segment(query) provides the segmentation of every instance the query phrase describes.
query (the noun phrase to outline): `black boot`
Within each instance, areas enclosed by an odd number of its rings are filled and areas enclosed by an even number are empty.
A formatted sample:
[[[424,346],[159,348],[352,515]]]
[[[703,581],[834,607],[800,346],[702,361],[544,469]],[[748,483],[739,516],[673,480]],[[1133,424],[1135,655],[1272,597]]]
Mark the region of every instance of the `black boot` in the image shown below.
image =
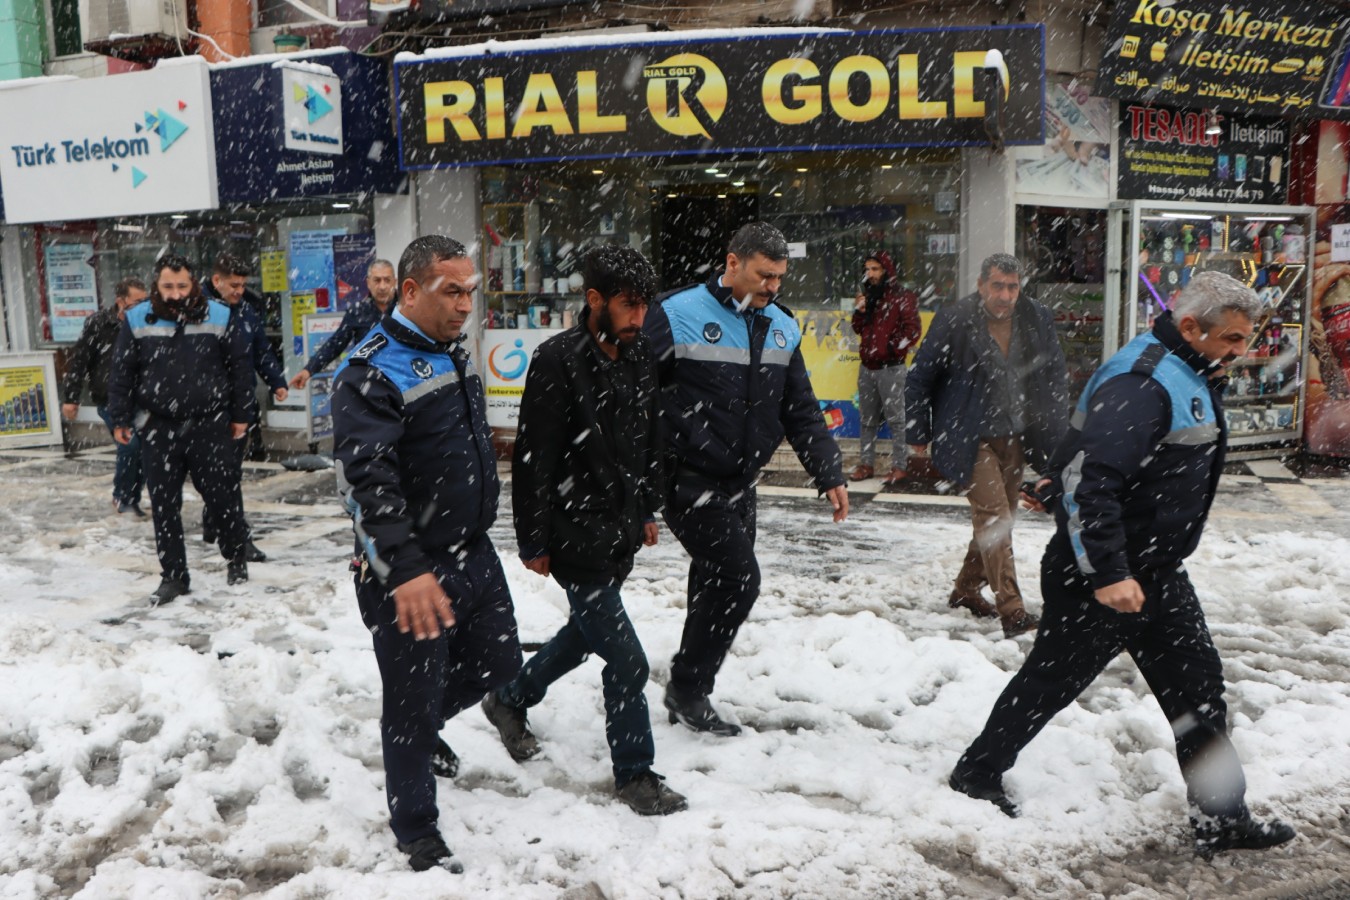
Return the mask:
[[[1207,859],[1212,858],[1216,853],[1236,849],[1267,849],[1288,842],[1296,836],[1295,829],[1280,820],[1261,822],[1246,813],[1237,818],[1218,818],[1206,817],[1204,821],[1192,818],[1192,823],[1195,830],[1195,848],[1197,855]]]
[[[164,577],[158,587],[150,597],[152,606],[160,606],[171,602],[180,596],[189,593],[189,587],[185,582]]]
[[[241,553],[238,557],[229,561],[227,569],[227,582],[230,586],[249,581],[247,558]]]
[[[409,862],[412,869],[419,872],[434,868],[440,868],[455,874],[463,873],[463,866],[457,861],[438,833],[418,839],[408,844],[398,843],[398,849],[410,857]]]
[[[681,723],[696,731],[722,736],[738,736],[742,730],[740,726],[722,719],[713,708],[706,696],[686,697],[675,692],[668,687],[664,697],[664,705],[669,715],[670,724]]]
[[[640,815],[666,815],[687,809],[688,805],[685,797],[667,787],[662,776],[648,770],[640,773],[620,787],[616,789],[616,796]]]
[[[267,555],[253,543],[250,538],[246,543],[244,552],[247,562],[262,562],[267,561]]]
[[[460,759],[444,740],[438,738],[437,746],[433,752],[431,767],[434,775],[452,780],[458,773],[460,766]]]
[[[510,756],[517,762],[525,761],[537,755],[541,751],[536,737],[529,731],[526,710],[505,704],[494,691],[490,691],[485,697],[481,705],[486,718],[498,731],[502,741]]]
[[[204,522],[202,528],[202,539],[205,543],[214,544],[218,541],[218,535],[214,527]]]
[[[965,773],[958,767],[949,777],[949,786],[954,790],[976,799],[985,800],[994,804],[1007,816],[1017,818],[1019,814],[1017,807],[1006,794],[1001,784],[1001,779],[994,782],[984,782]]]

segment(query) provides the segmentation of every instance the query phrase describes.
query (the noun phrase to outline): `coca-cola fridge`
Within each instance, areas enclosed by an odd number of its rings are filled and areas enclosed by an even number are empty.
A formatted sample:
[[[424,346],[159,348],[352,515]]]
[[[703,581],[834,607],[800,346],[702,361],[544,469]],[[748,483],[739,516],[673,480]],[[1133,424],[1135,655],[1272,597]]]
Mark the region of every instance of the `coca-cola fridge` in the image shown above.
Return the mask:
[[[1262,311],[1246,356],[1232,366],[1223,404],[1232,446],[1275,450],[1297,444],[1302,434],[1311,327],[1311,284],[1315,219],[1313,207],[1238,205],[1200,205],[1188,202],[1120,201],[1110,206],[1104,335],[1106,355],[1148,329],[1198,271],[1216,270],[1233,276],[1254,288],[1262,302]]]

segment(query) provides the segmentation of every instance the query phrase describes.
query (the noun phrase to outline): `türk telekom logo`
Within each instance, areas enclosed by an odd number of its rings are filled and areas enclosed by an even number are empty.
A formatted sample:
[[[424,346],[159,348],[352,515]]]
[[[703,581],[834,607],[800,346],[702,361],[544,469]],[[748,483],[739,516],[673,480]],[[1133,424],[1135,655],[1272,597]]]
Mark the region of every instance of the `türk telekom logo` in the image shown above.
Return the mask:
[[[53,167],[67,164],[108,163],[115,174],[127,165],[132,188],[138,188],[149,176],[139,166],[125,162],[131,159],[142,160],[150,156],[152,143],[148,135],[157,136],[160,152],[164,153],[188,131],[188,125],[158,106],[154,112],[144,111],[143,122],[137,122],[121,137],[106,135],[45,142],[41,145],[15,144],[10,147],[17,168]],[[187,103],[179,99],[177,108],[181,112],[187,108]]]

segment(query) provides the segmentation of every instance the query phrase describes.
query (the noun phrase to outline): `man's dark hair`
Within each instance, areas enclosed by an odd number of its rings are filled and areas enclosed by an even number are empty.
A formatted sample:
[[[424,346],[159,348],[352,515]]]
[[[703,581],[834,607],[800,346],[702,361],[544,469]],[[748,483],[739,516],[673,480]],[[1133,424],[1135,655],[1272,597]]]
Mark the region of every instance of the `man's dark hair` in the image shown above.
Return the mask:
[[[372,261],[368,266],[366,271],[367,277],[371,274],[375,268],[382,267],[386,267],[395,270],[394,264],[387,259],[377,258]]]
[[[239,257],[230,253],[222,253],[216,258],[212,274],[229,277],[234,276],[249,277],[252,273],[251,267]]]
[[[628,246],[612,244],[593,248],[586,253],[581,264],[581,273],[583,277],[583,291],[595,289],[606,301],[624,292],[634,300],[649,301],[655,296],[657,288],[657,277],[653,266],[639,251]]]
[[[1004,274],[1016,275],[1020,279],[1024,270],[1019,259],[1011,254],[1005,253],[995,253],[985,258],[981,265],[979,277],[979,281],[986,281],[995,268]]]
[[[195,276],[192,265],[186,257],[176,254],[164,254],[157,259],[153,267],[153,275],[156,282],[160,273],[166,269],[173,271],[181,271],[186,270],[190,275]]]
[[[133,277],[127,277],[120,280],[115,287],[115,297],[119,299],[123,299],[127,297],[133,289],[147,292],[146,286],[141,279]]]
[[[444,235],[434,234],[419,237],[411,242],[400,257],[397,276],[399,287],[409,278],[421,285],[435,264],[444,260],[467,257],[468,253],[463,243]]]
[[[761,255],[772,261],[780,261],[788,258],[788,245],[785,237],[777,228],[765,222],[751,222],[741,227],[732,237],[728,246],[728,252],[734,254],[740,259],[746,259],[755,254]]]

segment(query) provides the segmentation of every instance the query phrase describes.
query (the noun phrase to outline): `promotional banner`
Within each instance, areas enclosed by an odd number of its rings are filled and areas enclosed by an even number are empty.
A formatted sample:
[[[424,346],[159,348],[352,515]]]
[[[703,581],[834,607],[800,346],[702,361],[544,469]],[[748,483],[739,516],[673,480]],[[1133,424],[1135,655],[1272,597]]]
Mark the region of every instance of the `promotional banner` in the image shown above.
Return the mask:
[[[1223,116],[1219,134],[1205,134],[1208,117],[1198,112],[1132,105],[1122,107],[1117,195],[1120,199],[1187,200],[1229,203],[1287,204],[1290,124],[1280,120],[1262,120]]]
[[[0,355],[0,449],[61,444],[62,438],[57,412],[59,408],[54,358],[50,353]]]
[[[1053,83],[1046,86],[1045,131],[1048,140],[1042,147],[1015,147],[1010,153],[1016,161],[1016,192],[1063,197],[1108,199],[1110,195],[1111,102],[1091,95],[1086,85],[1075,80],[1071,85]]]
[[[345,311],[366,297],[366,271],[375,258],[376,248],[375,236],[371,232],[352,235],[348,234],[333,237],[332,242],[336,297],[333,305],[334,311]]]
[[[264,293],[279,293],[289,290],[286,268],[286,254],[284,250],[269,249],[262,251],[260,255],[261,285]]]
[[[592,46],[541,42],[446,49],[396,64],[401,160],[406,169],[531,161],[741,151],[821,150],[864,147],[987,145],[996,137],[1008,144],[1041,144],[1045,32],[1038,26],[856,32],[739,32],[735,37],[667,39]]]
[[[1117,0],[1107,34],[1107,50],[1098,73],[1096,94],[1154,103],[1259,115],[1350,119],[1350,17],[1338,4],[1299,0],[1274,3],[1264,0]]]
[[[1306,450],[1319,455],[1350,457],[1350,122],[1322,122],[1318,130],[1317,163],[1316,173],[1317,227],[1312,278],[1312,310],[1304,434]]]
[[[480,349],[486,364],[482,373],[486,398],[488,423],[491,427],[514,429],[518,427],[519,410],[529,364],[535,349],[546,340],[560,332],[552,329],[489,329],[484,332]]]
[[[36,79],[31,86],[16,81],[0,92],[0,180],[3,184],[6,220],[10,223],[50,222],[208,209],[218,206],[211,97],[206,64],[200,57],[186,57],[148,71],[127,73],[114,77],[55,81]]]
[[[309,311],[332,312],[332,296],[336,293],[333,238],[347,234],[344,229],[319,229],[290,233],[287,274],[290,290],[294,293],[306,293],[312,296],[315,307]]]
[[[98,307],[94,261],[94,247],[92,242],[60,242],[53,240],[44,245],[43,259],[46,277],[46,289],[50,321],[50,340],[57,342],[74,342],[79,338],[86,318],[96,312]]]
[[[306,386],[307,392],[307,440],[312,443],[333,438],[332,397],[334,375],[330,371],[312,375]]]

